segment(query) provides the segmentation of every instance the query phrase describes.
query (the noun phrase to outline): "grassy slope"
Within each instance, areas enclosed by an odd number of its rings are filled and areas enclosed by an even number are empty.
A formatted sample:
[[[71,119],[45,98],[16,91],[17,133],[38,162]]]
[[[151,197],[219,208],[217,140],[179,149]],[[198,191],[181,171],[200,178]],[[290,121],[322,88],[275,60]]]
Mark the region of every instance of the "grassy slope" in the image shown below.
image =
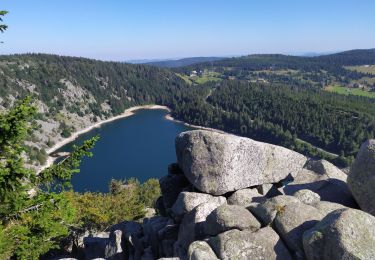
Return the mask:
[[[370,65],[368,66],[346,66],[345,68],[350,70],[359,72],[364,73],[374,74],[375,76],[375,65]]]
[[[371,98],[375,98],[375,93],[362,90],[358,88],[350,88],[334,85],[336,86],[332,86],[326,87],[325,91],[334,92],[339,94],[348,95],[354,95],[367,97]]]

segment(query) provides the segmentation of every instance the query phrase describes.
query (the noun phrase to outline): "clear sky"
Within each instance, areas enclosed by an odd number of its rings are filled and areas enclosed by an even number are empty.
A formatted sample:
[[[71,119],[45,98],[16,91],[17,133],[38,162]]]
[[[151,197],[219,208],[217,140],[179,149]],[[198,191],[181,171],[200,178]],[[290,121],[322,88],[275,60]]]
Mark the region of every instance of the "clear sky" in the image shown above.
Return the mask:
[[[337,51],[358,48],[375,48],[375,0],[135,0],[131,1],[125,0],[0,0],[0,8],[10,11],[4,20],[10,28],[0,38],[4,43],[0,45],[0,54],[36,52],[88,57],[106,60],[120,60],[166,58],[201,56],[225,56],[258,53],[292,53]]]

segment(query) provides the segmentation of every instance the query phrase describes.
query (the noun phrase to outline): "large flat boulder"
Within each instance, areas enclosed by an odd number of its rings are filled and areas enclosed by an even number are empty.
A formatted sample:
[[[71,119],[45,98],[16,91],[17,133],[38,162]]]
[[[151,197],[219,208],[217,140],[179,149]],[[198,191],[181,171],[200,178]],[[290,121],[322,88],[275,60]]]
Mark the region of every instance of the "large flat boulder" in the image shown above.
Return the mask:
[[[375,139],[371,139],[366,142],[362,145],[352,166],[348,178],[348,184],[351,191],[355,199],[359,205],[361,209],[375,216],[375,150]]]
[[[375,259],[375,217],[362,211],[353,209],[339,209],[327,215],[325,218],[312,228],[304,233],[303,238],[303,243],[304,249],[307,259],[311,260],[320,259],[324,260],[339,259]]]
[[[248,230],[240,231],[235,229],[222,233],[215,237],[211,237],[208,241],[211,247],[219,258],[224,260],[239,259],[268,259],[266,260],[280,259],[287,260],[292,259],[289,252],[276,232],[270,227],[266,227],[254,232]]]
[[[307,160],[305,156],[285,148],[279,146],[258,142],[250,139],[227,134],[223,134],[210,131],[197,130],[181,133],[176,139],[176,148],[177,160],[180,167],[189,181],[200,191],[214,195],[220,195],[237,190],[267,183],[276,183],[288,176],[291,172],[302,168]]]

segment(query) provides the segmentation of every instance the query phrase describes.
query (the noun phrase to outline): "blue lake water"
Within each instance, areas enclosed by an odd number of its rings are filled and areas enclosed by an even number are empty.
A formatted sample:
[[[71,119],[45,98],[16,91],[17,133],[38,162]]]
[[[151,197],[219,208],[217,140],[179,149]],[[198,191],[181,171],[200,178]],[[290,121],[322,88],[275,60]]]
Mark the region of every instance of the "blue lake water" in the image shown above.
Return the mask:
[[[142,182],[150,178],[158,178],[167,174],[167,168],[170,163],[176,162],[175,148],[174,141],[176,136],[183,131],[187,131],[192,129],[182,124],[165,119],[167,111],[163,110],[138,110],[135,115],[105,124],[100,127],[82,135],[73,142],[62,147],[57,151],[71,151],[73,144],[80,145],[84,140],[99,134],[100,138],[92,152],[94,156],[90,158],[85,158],[80,166],[81,172],[73,176],[72,182],[74,190],[79,192],[88,191],[93,191],[108,192],[108,184],[111,179],[126,179],[135,177]]]

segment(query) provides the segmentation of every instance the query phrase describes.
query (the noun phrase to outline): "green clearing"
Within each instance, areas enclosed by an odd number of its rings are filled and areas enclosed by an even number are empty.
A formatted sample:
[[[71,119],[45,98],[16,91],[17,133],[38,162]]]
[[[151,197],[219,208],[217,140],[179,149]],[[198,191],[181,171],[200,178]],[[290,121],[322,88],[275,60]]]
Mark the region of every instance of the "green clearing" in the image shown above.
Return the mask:
[[[220,81],[223,79],[211,76],[199,76],[201,77],[197,77],[193,78],[194,82],[196,82],[198,84],[203,84],[209,81]]]
[[[183,74],[177,73],[175,74],[177,75],[183,79],[184,81],[190,85],[194,83],[197,84],[203,84],[210,81],[219,81],[223,80],[220,77],[220,73],[214,72],[210,72],[205,70],[202,76],[197,76],[191,77]]]
[[[299,73],[299,71],[298,70],[288,69],[280,69],[278,70],[261,70],[255,71],[253,72],[263,73],[279,75],[291,75]]]
[[[177,73],[176,74],[176,75],[183,79],[187,84],[191,85],[192,83],[192,81],[189,76],[183,74]]]
[[[346,69],[359,72],[364,73],[374,74],[375,76],[375,65],[362,65],[360,66],[347,66],[345,67]]]
[[[353,82],[361,84],[366,84],[371,85],[375,84],[375,78],[365,77],[363,77],[357,80],[353,80]]]
[[[345,95],[354,95],[367,97],[371,98],[375,98],[375,93],[366,91],[356,88],[350,88],[339,86],[335,85],[337,86],[329,86],[324,89],[327,91]]]

